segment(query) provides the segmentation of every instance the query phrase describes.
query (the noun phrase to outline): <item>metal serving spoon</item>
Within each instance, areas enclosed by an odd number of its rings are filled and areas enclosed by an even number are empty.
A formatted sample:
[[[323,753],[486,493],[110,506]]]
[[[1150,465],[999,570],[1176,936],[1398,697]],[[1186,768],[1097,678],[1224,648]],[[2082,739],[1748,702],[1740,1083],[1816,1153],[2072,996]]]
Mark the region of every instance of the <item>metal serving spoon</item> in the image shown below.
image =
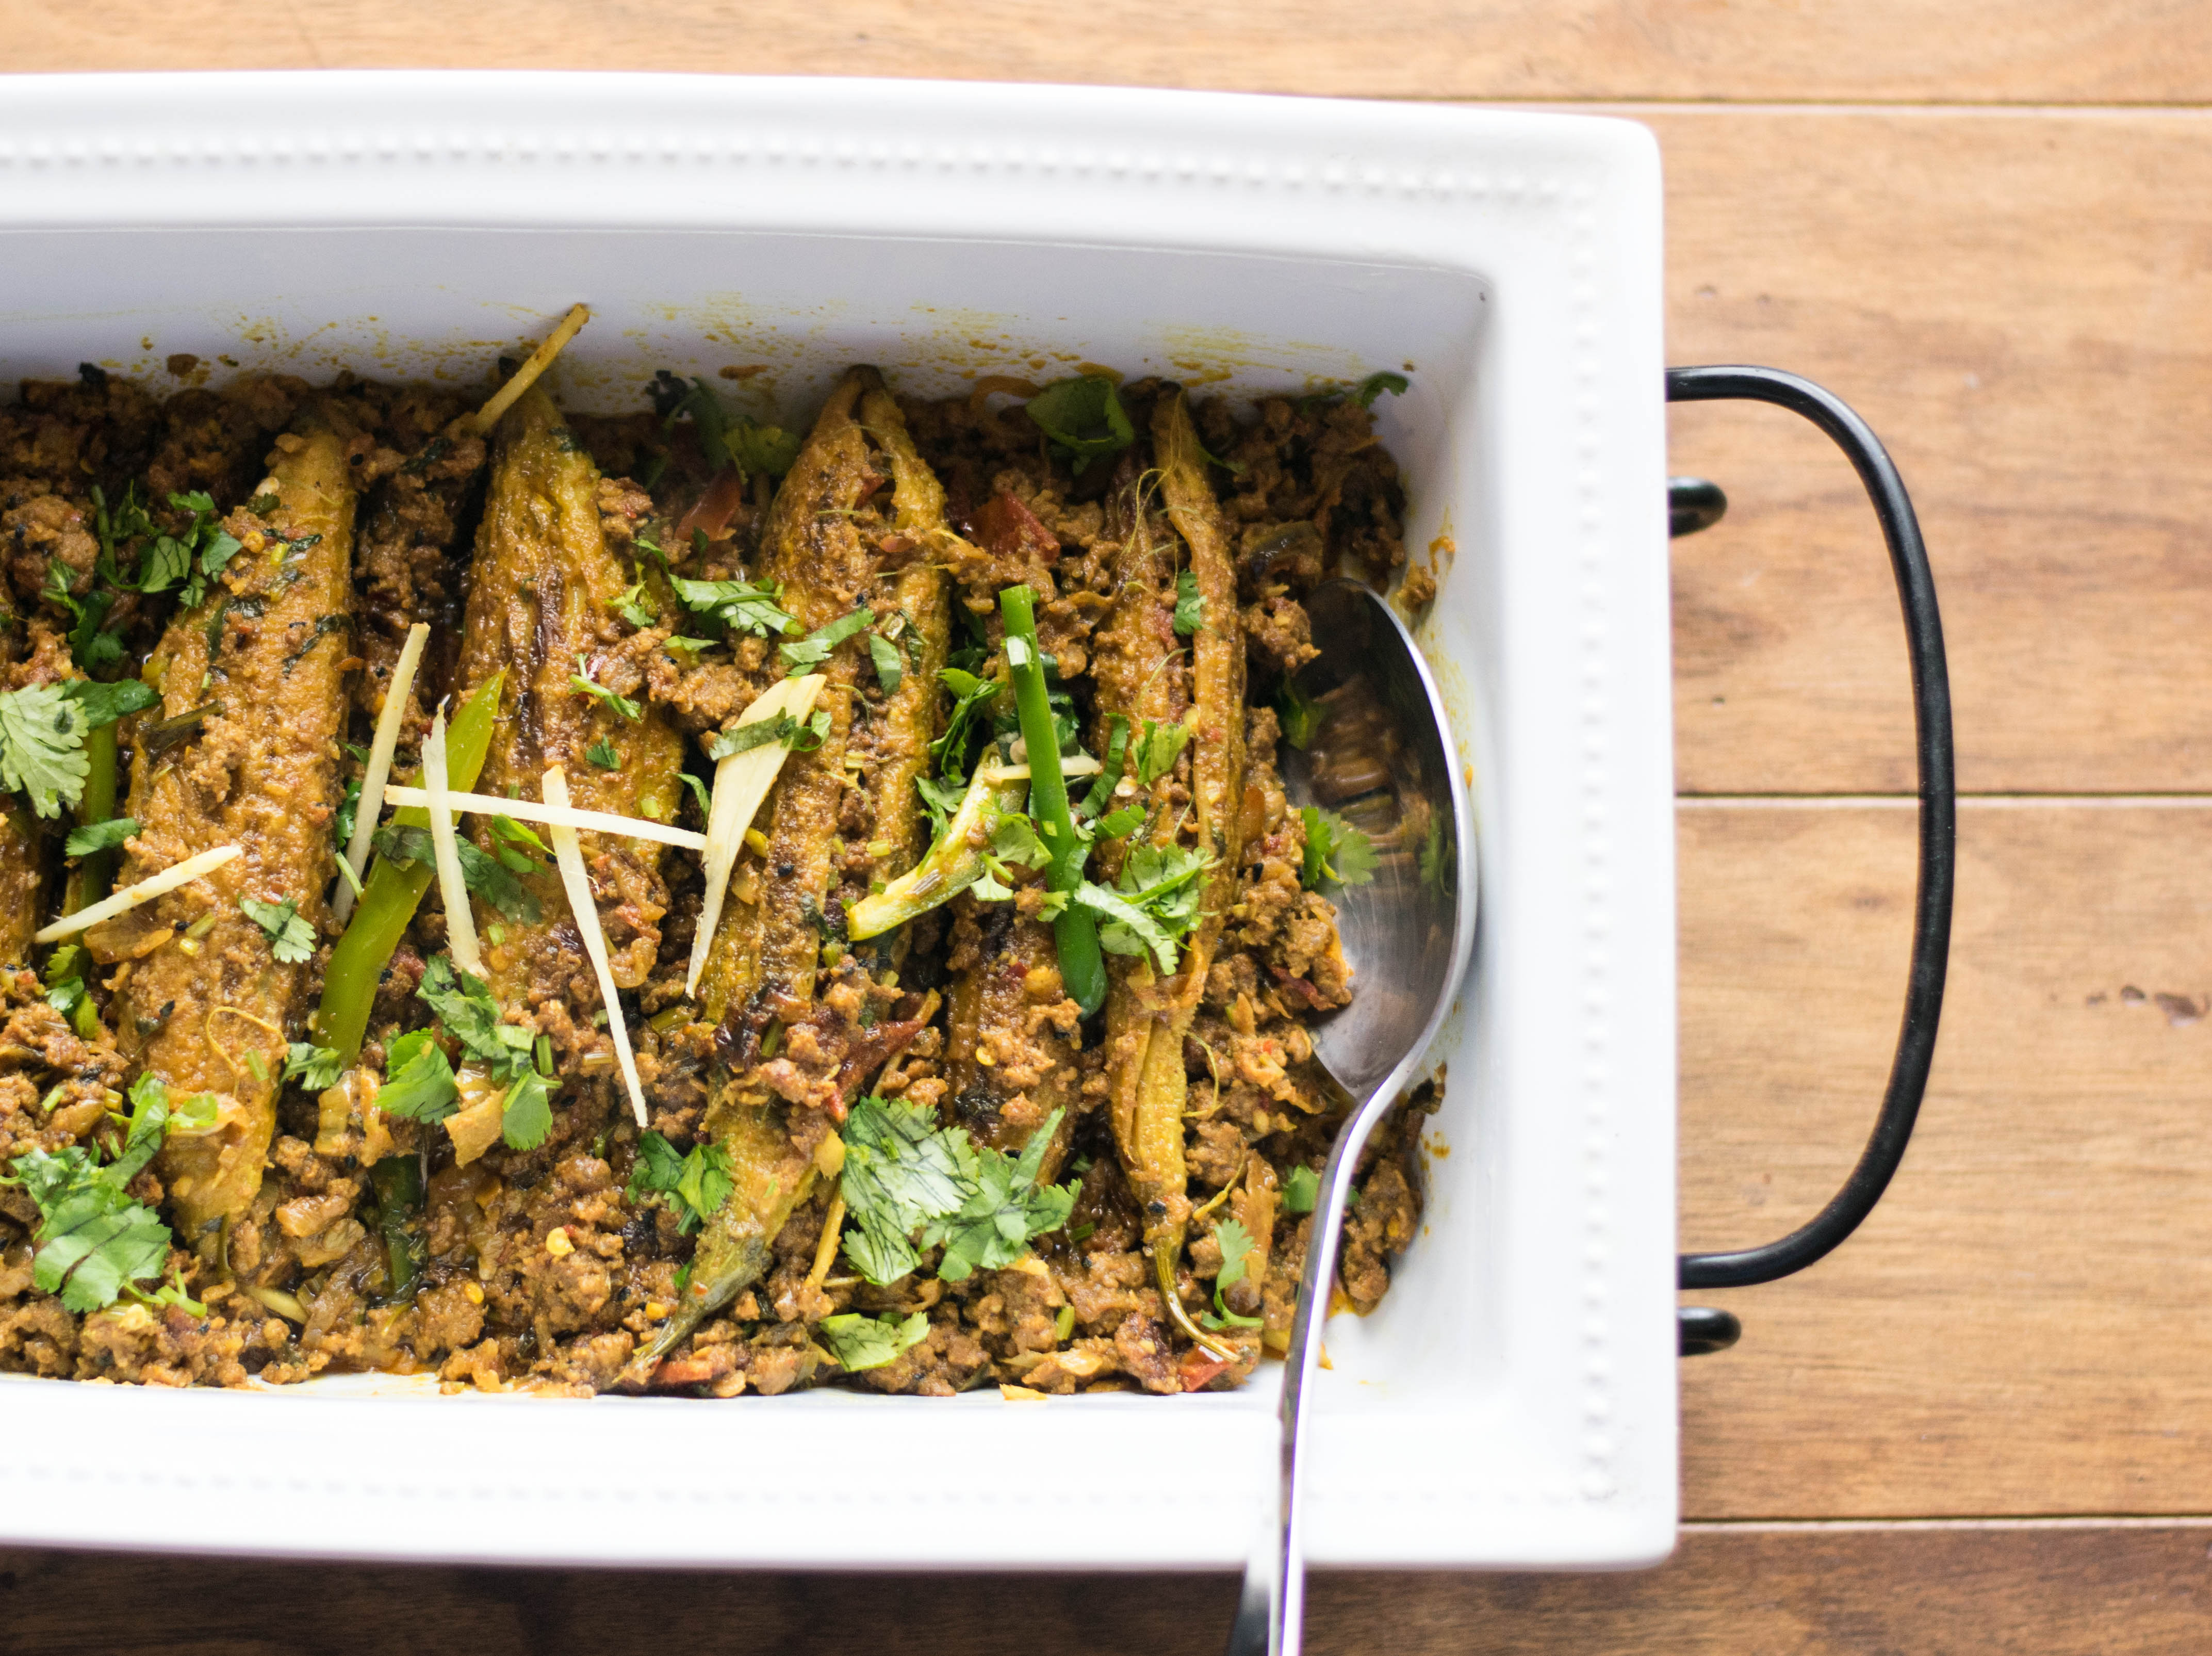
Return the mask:
[[[1352,581],[1324,583],[1304,601],[1322,655],[1297,675],[1301,695],[1321,704],[1321,719],[1307,751],[1285,748],[1285,783],[1293,807],[1320,804],[1369,833],[1380,856],[1371,880],[1332,892],[1346,953],[1356,973],[1352,1003],[1311,1028],[1316,1055],[1352,1105],[1322,1175],[1284,1375],[1276,1519],[1248,1562],[1228,1656],[1288,1656],[1300,1649],[1304,1580],[1297,1469],[1304,1433],[1302,1403],[1320,1351],[1347,1199],[1359,1154],[1371,1131],[1415,1075],[1447,1010],[1462,944],[1462,892],[1475,872],[1465,800],[1437,685],[1411,636],[1382,598]]]

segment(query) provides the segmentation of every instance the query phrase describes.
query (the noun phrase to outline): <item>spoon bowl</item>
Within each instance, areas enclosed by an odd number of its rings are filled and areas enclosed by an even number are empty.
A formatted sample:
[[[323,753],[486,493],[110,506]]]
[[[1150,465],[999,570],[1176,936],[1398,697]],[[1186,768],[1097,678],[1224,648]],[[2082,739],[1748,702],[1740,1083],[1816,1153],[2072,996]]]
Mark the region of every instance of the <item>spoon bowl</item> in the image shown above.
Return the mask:
[[[1316,1056],[1344,1093],[1348,1113],[1319,1184],[1298,1305],[1285,1364],[1279,1474],[1273,1519],[1249,1562],[1228,1647],[1231,1656],[1277,1656],[1299,1648],[1303,1604],[1303,1551],[1297,1476],[1304,1394],[1316,1360],[1352,1178],[1367,1137],[1415,1077],[1449,1008],[1462,939],[1462,888],[1475,872],[1468,816],[1440,695],[1419,648],[1383,599],[1364,585],[1342,579],[1321,585],[1304,600],[1321,656],[1296,675],[1293,724],[1283,772],[1291,807],[1321,813],[1307,817],[1310,858],[1318,834],[1333,838],[1338,819],[1367,837],[1367,852],[1333,847],[1322,872],[1353,979],[1351,1003],[1311,1026]]]

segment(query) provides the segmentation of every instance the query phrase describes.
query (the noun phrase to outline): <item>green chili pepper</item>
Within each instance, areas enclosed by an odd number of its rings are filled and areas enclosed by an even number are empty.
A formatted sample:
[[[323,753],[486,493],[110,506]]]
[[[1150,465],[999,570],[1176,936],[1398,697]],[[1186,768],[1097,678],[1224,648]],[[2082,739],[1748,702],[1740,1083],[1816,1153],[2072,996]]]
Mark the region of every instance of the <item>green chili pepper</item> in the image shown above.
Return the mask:
[[[1024,584],[1005,588],[999,596],[1006,631],[1007,661],[1029,764],[1034,814],[1051,857],[1045,877],[1048,892],[1073,893],[1081,880],[1089,846],[1078,834],[1069,804],[1034,619],[1034,593]],[[1095,925],[1089,913],[1070,906],[1053,922],[1064,987],[1087,1017],[1104,1004],[1109,983]]]
[[[331,953],[314,1028],[317,1043],[338,1051],[348,1065],[357,1058],[379,983],[435,872],[429,861],[396,866],[380,855],[373,862],[351,919]],[[448,726],[448,786],[459,792],[472,787],[484,762],[499,705],[503,672],[478,689]],[[412,807],[395,813],[397,825],[428,828],[428,811]]]
[[[388,1281],[386,1301],[411,1298],[427,1255],[424,1240],[416,1225],[425,1206],[420,1155],[410,1154],[382,1158],[371,1169],[371,1179],[378,1203],[380,1229],[386,1246]]]
[[[106,821],[115,816],[118,789],[118,753],[116,723],[110,722],[88,732],[83,749],[88,766],[76,817],[81,826]],[[66,885],[63,911],[69,915],[105,898],[110,892],[116,852],[111,848],[88,854],[79,860]]]

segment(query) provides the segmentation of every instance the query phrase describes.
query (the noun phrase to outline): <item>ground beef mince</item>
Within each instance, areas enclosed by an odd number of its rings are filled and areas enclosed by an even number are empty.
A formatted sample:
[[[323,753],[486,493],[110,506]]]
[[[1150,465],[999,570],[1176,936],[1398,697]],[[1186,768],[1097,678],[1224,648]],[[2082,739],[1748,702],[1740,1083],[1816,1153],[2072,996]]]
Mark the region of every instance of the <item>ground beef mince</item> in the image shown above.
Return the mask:
[[[1390,581],[1405,565],[1401,482],[1360,393],[1195,402],[1168,381],[983,379],[954,399],[898,398],[872,369],[848,374],[811,425],[779,426],[729,387],[660,375],[632,409],[563,415],[538,382],[478,416],[513,361],[471,387],[208,376],[187,361],[159,391],[91,367],[0,408],[0,565],[15,618],[0,638],[0,695],[52,697],[88,677],[125,709],[105,759],[83,736],[89,803],[0,812],[0,1370],[54,1379],[239,1386],[376,1371],[458,1390],[770,1397],[811,1385],[942,1397],[993,1384],[1036,1394],[1226,1389],[1286,1348],[1320,1170],[1345,1117],[1310,1030],[1364,992],[1312,834],[1357,838],[1390,768],[1387,730],[1349,697],[1331,711],[1367,748],[1309,763],[1328,825],[1291,807],[1278,708],[1318,650],[1302,600],[1334,574]],[[392,780],[414,786],[442,709],[451,787],[487,795],[453,844],[471,925],[452,912],[420,811],[384,824],[364,893],[340,916],[337,862],[410,629],[429,633],[403,706]],[[1421,1127],[1440,1100],[1435,1081],[1403,1099],[1363,1152],[1340,1253],[1339,1304],[1370,1311],[1421,1226]],[[55,947],[33,943],[39,924],[200,852],[235,845],[240,856]],[[1060,873],[1054,816],[1028,743],[1043,728],[1060,747],[1086,887]],[[720,877],[699,839],[759,755],[774,777]],[[71,857],[67,831],[122,815],[163,774],[180,790]],[[586,809],[574,848],[539,811],[554,765]],[[319,615],[283,608],[343,542],[337,589]],[[94,1208],[115,1233],[83,1260],[56,1238]],[[802,689],[813,698],[757,733],[756,704]],[[313,475],[319,528],[288,494]]]

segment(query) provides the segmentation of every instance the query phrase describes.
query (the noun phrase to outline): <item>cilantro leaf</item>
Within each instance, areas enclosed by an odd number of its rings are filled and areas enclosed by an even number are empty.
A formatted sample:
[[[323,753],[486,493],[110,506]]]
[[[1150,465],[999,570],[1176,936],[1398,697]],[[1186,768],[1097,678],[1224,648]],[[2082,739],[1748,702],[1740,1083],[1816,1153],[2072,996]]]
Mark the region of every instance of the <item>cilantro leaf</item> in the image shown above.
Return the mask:
[[[621,764],[620,754],[610,740],[603,737],[586,748],[586,760],[599,769],[610,770],[620,770]]]
[[[122,500],[111,508],[97,487],[94,490],[95,536],[101,547],[94,567],[102,581],[114,589],[154,594],[183,586],[179,600],[185,609],[198,606],[209,583],[241,550],[241,544],[222,527],[212,498],[204,491],[171,492],[167,498],[173,510],[192,513],[191,521],[180,535],[170,535],[154,521],[137,498],[135,485],[127,489]],[[120,560],[127,556],[132,563],[130,574],[124,573]]]
[[[617,613],[632,626],[641,630],[650,628],[658,624],[658,613],[645,589],[643,582],[640,581],[628,588],[615,602]]]
[[[1058,1110],[1033,1132],[1018,1160],[988,1147],[976,1147],[975,1170],[970,1195],[956,1213],[927,1227],[921,1240],[925,1247],[942,1241],[945,1250],[937,1271],[940,1280],[959,1282],[978,1269],[1003,1269],[1027,1251],[1031,1238],[1064,1227],[1081,1188],[1079,1179],[1066,1185],[1038,1186],[1042,1160],[1064,1112]]]
[[[274,958],[281,964],[301,964],[311,959],[318,943],[314,927],[297,914],[297,903],[289,900],[276,904],[247,897],[240,898],[240,908],[269,936]]]
[[[880,685],[887,696],[896,693],[903,678],[903,664],[896,644],[879,634],[871,633],[867,637],[872,662]]]
[[[43,973],[47,1003],[65,1017],[70,1017],[88,995],[83,971],[88,957],[81,946],[73,943],[58,946],[49,958]]]
[[[802,446],[799,435],[743,417],[730,417],[703,378],[694,377],[690,390],[683,389],[682,381],[665,369],[657,374],[653,393],[657,411],[664,414],[666,427],[687,412],[692,416],[702,453],[713,466],[732,465],[743,476],[763,475],[781,478],[794,464]]]
[[[0,695],[0,784],[24,795],[40,817],[55,819],[64,804],[73,808],[80,801],[90,764],[82,748],[86,727],[82,711],[58,685],[29,686]]]
[[[759,719],[736,725],[717,735],[708,748],[709,758],[719,760],[778,741],[793,752],[811,752],[820,746],[830,730],[831,718],[828,709],[820,709],[802,722],[788,712],[773,719]]]
[[[1222,1264],[1216,1280],[1217,1291],[1233,1286],[1245,1276],[1247,1258],[1255,1245],[1252,1237],[1238,1220],[1229,1218],[1220,1221],[1215,1227],[1214,1235],[1221,1251]]]
[[[592,679],[586,658],[580,654],[577,658],[578,672],[570,676],[570,687],[577,692],[588,695],[624,720],[635,722],[641,721],[641,709],[637,702],[622,695]]]
[[[1079,472],[1100,456],[1118,453],[1135,441],[1134,428],[1121,403],[1115,381],[1100,375],[1087,375],[1059,381],[1045,387],[1024,405],[1025,412],[1063,456],[1079,462]]]
[[[1096,818],[1110,803],[1126,770],[1130,730],[1127,716],[1118,713],[1109,715],[1109,737],[1102,769],[1081,805],[1082,813]]]
[[[536,1031],[502,1021],[498,1004],[485,981],[453,965],[449,955],[440,954],[429,961],[416,995],[432,1008],[447,1032],[460,1044],[466,1057],[482,1066],[497,1081],[512,1081],[526,1072],[536,1073],[532,1055]]]
[[[1197,632],[1204,624],[1204,600],[1194,570],[1185,569],[1178,573],[1176,581],[1177,600],[1174,612],[1172,624],[1174,631],[1180,636],[1188,636]]]
[[[160,695],[141,679],[129,679],[110,683],[87,679],[70,680],[63,686],[63,693],[80,709],[88,732],[113,722],[121,717],[156,705]]]
[[[71,592],[70,569],[60,559],[50,561],[40,596],[68,613],[73,623],[68,636],[72,656],[79,667],[88,673],[122,660],[122,642],[115,633],[102,630],[100,624],[114,604],[113,592],[95,585],[81,601]]]
[[[500,845],[498,856],[484,852],[471,839],[456,838],[455,849],[466,889],[489,904],[505,918],[527,926],[541,923],[544,911],[538,898],[520,883],[516,874],[542,872],[542,867],[509,845]],[[378,854],[398,867],[432,862],[434,855],[428,829],[391,821],[377,829],[371,841]]]
[[[796,676],[827,661],[835,647],[874,624],[876,618],[872,609],[863,605],[815,630],[801,639],[778,645],[778,654],[788,669],[787,676]]]
[[[1117,810],[1098,819],[1095,828],[1098,837],[1107,839],[1124,837],[1142,825],[1146,819],[1146,812],[1133,804]]]
[[[781,478],[795,463],[804,444],[800,435],[779,427],[759,423],[749,417],[741,416],[726,426],[724,435],[726,448],[741,472],[748,476],[765,475]]]
[[[534,874],[543,871],[544,865],[529,855],[526,846],[550,857],[553,854],[532,830],[509,816],[499,813],[489,819],[489,828],[494,843],[493,852],[502,865],[516,874]]]
[[[515,1078],[502,1105],[501,1136],[507,1148],[526,1152],[541,1146],[550,1133],[552,1120],[546,1079],[533,1067]]]
[[[780,606],[781,586],[776,581],[699,581],[671,575],[671,584],[678,600],[694,613],[706,615],[719,622],[726,630],[764,636],[787,633],[798,624],[795,618]]]
[[[149,1072],[133,1085],[124,1150],[111,1164],[100,1166],[95,1151],[77,1144],[54,1154],[38,1149],[11,1161],[12,1184],[21,1184],[39,1209],[42,1220],[34,1235],[33,1284],[44,1293],[59,1293],[65,1308],[82,1315],[105,1308],[135,1282],[158,1279],[172,1242],[171,1232],[153,1209],[130,1199],[125,1188],[160,1149],[172,1118],[166,1084]]]
[[[845,1237],[845,1255],[863,1276],[878,1286],[888,1285],[917,1269],[921,1259],[910,1239],[915,1230],[928,1221],[957,1212],[967,1201],[975,1154],[966,1135],[956,1129],[938,1129],[933,1111],[918,1105],[869,1096],[852,1105],[844,1132],[846,1155],[839,1187],[858,1229]]]
[[[945,777],[957,783],[965,779],[966,752],[971,723],[988,710],[1006,687],[1000,680],[981,678],[959,668],[949,667],[939,670],[939,681],[953,691],[956,700],[943,735],[930,745],[931,760]]]
[[[1241,1222],[1232,1218],[1221,1221],[1216,1227],[1213,1234],[1221,1251],[1222,1263],[1214,1282],[1214,1312],[1205,1318],[1209,1328],[1261,1327],[1263,1318],[1242,1316],[1229,1311],[1223,1296],[1225,1290],[1244,1279],[1249,1257],[1255,1248],[1255,1241]]]
[[[1138,745],[1138,777],[1146,787],[1173,770],[1176,759],[1192,736],[1190,725],[1178,722],[1164,723],[1147,719]]]
[[[1307,698],[1298,689],[1295,674],[1285,677],[1275,703],[1283,736],[1293,747],[1302,752],[1310,749],[1320,726],[1324,709],[1320,703]]]
[[[678,1215],[678,1234],[690,1234],[727,1201],[734,1188],[729,1154],[719,1146],[701,1142],[687,1155],[679,1154],[663,1135],[648,1129],[641,1135],[638,1157],[632,1172],[629,1191],[634,1198],[643,1193],[659,1193],[671,1198],[669,1206]]]
[[[386,1075],[375,1099],[377,1107],[387,1115],[429,1123],[440,1122],[456,1113],[459,1091],[452,1065],[431,1030],[418,1030],[396,1038],[386,1047]]]
[[[1370,408],[1380,395],[1387,392],[1392,394],[1402,394],[1409,389],[1410,381],[1405,374],[1384,370],[1372,374],[1361,382],[1352,394],[1363,408]]]
[[[939,782],[924,774],[915,777],[916,788],[931,818],[932,824],[931,838],[933,842],[941,839],[948,828],[951,815],[957,811],[965,795],[965,785],[957,781]]]
[[[337,861],[349,868],[346,855],[358,819],[358,810],[362,792],[362,777],[355,776],[348,779],[344,794],[333,819],[332,841],[337,851]]]
[[[1060,1111],[1039,1127],[1018,1160],[977,1144],[961,1128],[937,1129],[933,1114],[921,1106],[871,1097],[855,1102],[846,1127],[847,1157],[840,1187],[856,1228],[845,1237],[845,1256],[871,1282],[885,1286],[917,1269],[921,1248],[944,1246],[938,1275],[945,1281],[961,1281],[977,1269],[1000,1269],[1020,1257],[1034,1237],[1064,1225],[1081,1185],[1038,1186],[1042,1159],[1058,1127]]]
[[[650,1192],[672,1193],[681,1181],[684,1158],[665,1136],[649,1129],[641,1133],[627,1192],[634,1199]]]
[[[814,1327],[831,1354],[848,1373],[884,1367],[928,1336],[927,1313],[917,1311],[902,1318],[890,1312],[876,1318],[854,1312],[824,1318]]]
[[[84,825],[71,831],[65,843],[65,855],[77,857],[118,847],[139,832],[139,825],[133,818],[120,817]]]
[[[1379,861],[1369,836],[1334,813],[1310,805],[1301,811],[1305,830],[1305,846],[1301,878],[1306,890],[1322,891],[1329,887],[1364,884],[1370,881]]]
[[[308,1043],[295,1042],[288,1044],[288,1055],[281,1078],[285,1083],[297,1079],[307,1091],[319,1092],[336,1085],[346,1065],[343,1057],[337,1050]]]
[[[1079,886],[1073,900],[1100,922],[1100,947],[1110,953],[1137,956],[1150,954],[1163,974],[1176,971],[1176,943],[1190,931],[1200,916],[1199,878],[1211,865],[1211,860],[1194,848],[1132,845],[1119,879],[1110,891],[1086,880]]]
[[[1044,868],[1051,859],[1051,854],[1040,837],[1034,820],[1018,811],[1000,812],[992,824],[990,843],[993,855],[1001,861],[1033,870]]]
[[[1293,1167],[1285,1179],[1282,1192],[1282,1206],[1285,1213],[1301,1215],[1313,1212],[1317,1202],[1319,1187],[1318,1176],[1311,1167],[1301,1165]]]

